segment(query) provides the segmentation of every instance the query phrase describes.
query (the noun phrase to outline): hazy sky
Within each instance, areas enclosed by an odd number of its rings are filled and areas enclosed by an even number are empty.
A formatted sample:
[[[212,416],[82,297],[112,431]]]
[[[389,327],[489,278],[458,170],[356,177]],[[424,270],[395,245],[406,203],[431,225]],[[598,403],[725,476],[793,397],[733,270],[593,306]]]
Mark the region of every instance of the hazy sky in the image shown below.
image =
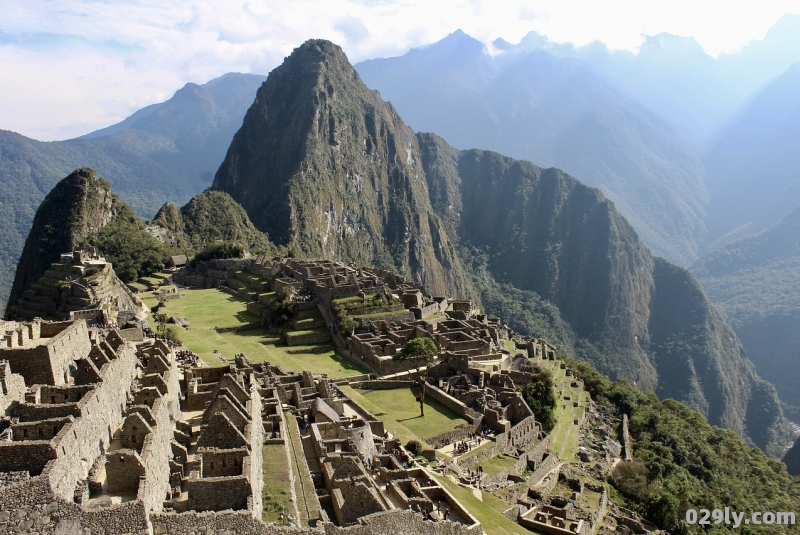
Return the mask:
[[[643,36],[664,32],[695,37],[709,54],[735,51],[751,40],[763,38],[767,31],[784,13],[800,13],[798,0],[731,1],[727,0],[491,0],[251,0],[247,1],[135,0],[0,0],[0,129],[12,130],[40,140],[68,139],[117,122],[141,107],[167,99],[187,81],[202,83],[227,72],[267,73],[307,38],[327,38],[341,45],[352,61],[403,54],[410,48],[434,42],[459,28],[485,43],[499,37],[515,44],[532,29],[555,41],[583,44],[599,39],[611,48],[636,50]]]

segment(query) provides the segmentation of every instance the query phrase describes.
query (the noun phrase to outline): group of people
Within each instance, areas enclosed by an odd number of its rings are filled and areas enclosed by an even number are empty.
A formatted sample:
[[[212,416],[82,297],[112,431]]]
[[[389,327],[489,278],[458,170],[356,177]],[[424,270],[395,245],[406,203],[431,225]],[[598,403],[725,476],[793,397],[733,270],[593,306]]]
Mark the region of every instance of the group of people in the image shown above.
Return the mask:
[[[107,323],[96,323],[93,327],[103,330],[118,330],[119,326],[115,323],[105,324]]]
[[[426,509],[422,508],[418,502],[415,507],[413,504],[409,503],[409,509],[413,512],[417,512],[423,516],[423,520],[428,521],[438,521],[433,515],[432,511],[430,512]],[[448,520],[450,515],[450,509],[446,507],[443,514],[442,512],[442,507],[440,499],[437,503],[437,512],[444,520]],[[388,483],[387,488],[388,490]]]
[[[308,302],[312,301],[315,297],[314,293],[309,290],[302,290],[302,291],[295,293],[291,296],[291,302]]]
[[[405,451],[399,448],[393,448],[388,452],[392,455],[400,462],[400,464],[405,466],[408,468],[413,467],[414,461]]]
[[[454,447],[455,452],[458,454],[463,454],[471,450],[472,448],[470,444],[466,441],[462,441],[457,443]]]
[[[187,349],[186,349],[176,351],[176,360],[193,366],[199,361],[199,356],[192,351]]]

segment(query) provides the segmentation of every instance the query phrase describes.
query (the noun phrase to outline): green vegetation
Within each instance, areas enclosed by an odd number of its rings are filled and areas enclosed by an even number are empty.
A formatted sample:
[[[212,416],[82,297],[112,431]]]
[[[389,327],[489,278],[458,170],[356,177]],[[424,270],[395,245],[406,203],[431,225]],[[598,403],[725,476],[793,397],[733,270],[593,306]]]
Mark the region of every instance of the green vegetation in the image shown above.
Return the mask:
[[[537,421],[541,423],[544,429],[548,430],[552,429],[556,422],[555,415],[555,410],[557,406],[557,401],[554,389],[553,380],[551,374],[540,367],[536,366],[532,380],[527,386],[525,390],[525,398]]]
[[[404,361],[410,361],[416,369],[418,375],[421,379],[422,388],[418,398],[420,409],[420,416],[424,418],[425,390],[424,386],[427,379],[427,367],[432,363],[433,359],[437,353],[438,349],[432,338],[426,337],[421,337],[412,339],[405,343],[402,349],[393,356],[393,360]],[[419,372],[422,367],[424,367],[424,373]]]
[[[36,211],[45,196],[58,182],[78,168],[91,167],[111,182],[115,191],[142,217],[151,218],[166,201],[185,203],[194,195],[208,187],[228,148],[229,144],[264,77],[250,74],[229,74],[206,85],[190,84],[165,103],[157,104],[158,112],[122,123],[78,139],[42,142],[8,131],[0,131],[0,228],[4,237],[0,248],[0,309],[4,309],[16,268]],[[65,202],[64,209],[71,209],[75,206]],[[59,247],[55,254],[68,250]]]
[[[164,205],[156,216],[154,222],[169,231],[175,247],[186,252],[202,251],[198,255],[199,259],[240,257],[245,251],[256,254],[277,252],[266,235],[255,228],[242,207],[227,194],[223,192],[210,190],[197,195],[179,210],[171,204]]]
[[[364,297],[354,296],[343,298],[333,300],[332,305],[333,314],[340,332],[350,334],[357,326],[353,316],[361,316],[358,311],[390,306],[397,305],[401,302],[395,299],[390,296],[386,296],[382,293],[366,294]]]
[[[795,511],[800,500],[800,481],[788,475],[785,465],[769,458],[758,448],[749,447],[731,431],[709,425],[701,415],[675,400],[660,401],[652,394],[643,394],[631,383],[624,381],[614,382],[598,373],[588,363],[570,360],[570,365],[582,379],[594,399],[610,407],[617,416],[629,415],[636,462],[619,464],[610,480],[630,506],[672,533],[680,535],[702,532],[699,526],[688,526],[683,519],[686,508],[711,509],[728,507],[736,511]],[[742,526],[736,533],[797,533],[798,527],[757,526]],[[715,533],[734,533],[732,529],[715,526]]]
[[[703,256],[690,268],[703,284],[704,289],[733,327],[760,375],[775,385],[788,416],[800,424],[800,368],[796,364],[800,358],[800,208],[767,230],[737,241]]]
[[[216,289],[182,289],[180,298],[165,301],[161,312],[167,316],[186,317],[190,322],[190,327],[178,331],[184,346],[194,351],[206,362],[213,366],[221,365],[220,357],[232,358],[236,353],[243,353],[250,359],[257,362],[267,361],[287,371],[299,372],[306,370],[336,378],[362,374],[367,372],[358,364],[332,350],[321,353],[289,354],[288,350],[295,351],[312,350],[317,346],[286,346],[280,339],[263,327],[233,332],[217,332],[213,327],[236,327],[247,326],[259,322],[259,318],[246,310],[246,302],[239,298]],[[148,306],[153,306],[158,302],[152,295],[142,294],[142,298]]]
[[[533,533],[504,516],[502,512],[509,508],[509,504],[493,496],[487,492],[482,492],[480,499],[473,493],[473,489],[464,487],[452,481],[448,477],[433,473],[434,478],[463,505],[467,508],[474,517],[482,524],[483,530],[487,533],[502,535]]]
[[[110,222],[98,231],[87,236],[81,247],[94,246],[107,261],[111,262],[118,277],[124,282],[134,282],[138,279],[160,271],[164,268],[169,259],[171,251],[167,245],[153,237],[146,231],[145,226],[129,206],[121,201],[117,196],[113,195],[113,202],[115,206],[115,213]]]
[[[452,430],[458,425],[467,422],[463,418],[434,400],[429,398],[424,401],[428,411],[423,417],[416,409],[419,405],[417,399],[419,389],[392,389],[388,390],[361,390],[357,391],[363,398],[369,400],[372,406],[379,412],[375,414],[383,419],[385,415],[390,418],[408,430],[414,436],[404,440],[404,442],[414,438],[425,439]],[[387,429],[394,431],[388,424]]]
[[[262,493],[263,501],[263,521],[268,522],[279,522],[284,514],[284,523],[288,522],[286,516],[290,513],[291,501],[291,493],[289,489],[290,481],[289,472],[290,468],[288,464],[285,445],[278,444],[262,445],[263,465],[263,475],[264,485]]]
[[[287,425],[288,439],[286,446],[289,450],[291,462],[291,468],[294,472],[295,488],[298,503],[299,521],[301,526],[308,526],[310,521],[316,521],[320,516],[320,512],[313,503],[316,498],[315,489],[308,466],[304,459],[304,452],[299,429],[295,416],[291,412],[285,411],[284,416]]]
[[[453,429],[458,425],[467,422],[456,414],[430,398],[425,401],[428,411],[424,418],[420,417],[417,410],[417,404],[414,392],[406,389],[376,390],[371,391],[354,389],[347,385],[339,385],[346,394],[383,421],[387,431],[397,435],[403,444],[413,441],[417,441],[425,446],[430,447],[424,439]]]
[[[192,261],[193,265],[200,261],[205,261],[215,259],[238,258],[242,257],[246,249],[240,244],[228,242],[216,242],[209,245],[196,254]]]
[[[483,473],[488,476],[492,476],[505,469],[509,468],[515,464],[518,460],[516,457],[501,454],[497,456],[475,464],[469,469],[473,470],[477,470],[479,466],[483,468]]]

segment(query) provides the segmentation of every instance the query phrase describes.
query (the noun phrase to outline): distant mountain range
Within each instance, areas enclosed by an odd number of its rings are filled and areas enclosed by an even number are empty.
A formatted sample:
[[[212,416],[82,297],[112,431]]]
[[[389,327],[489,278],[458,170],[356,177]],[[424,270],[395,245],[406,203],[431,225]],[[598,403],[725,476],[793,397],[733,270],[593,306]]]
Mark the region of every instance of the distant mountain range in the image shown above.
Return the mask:
[[[325,41],[309,41],[295,51],[261,86],[214,179],[213,189],[225,191],[244,206],[255,226],[293,254],[383,265],[426,285],[430,291],[472,297],[519,331],[546,336],[564,348],[594,362],[603,372],[632,379],[644,389],[687,402],[717,424],[729,427],[777,456],[789,438],[773,386],[759,378],[733,332],[706,297],[696,280],[684,269],[652,256],[628,223],[601,192],[584,185],[556,168],[545,169],[489,151],[456,149],[434,134],[414,134],[393,108],[366,87],[339,47]]]
[[[145,108],[118,124],[76,139],[52,142],[40,142],[9,131],[0,131],[0,223],[4,238],[0,251],[0,304],[4,308],[10,289],[15,267],[39,203],[57,182],[76,168],[91,167],[112,181],[114,188],[140,215],[151,218],[166,201],[183,203],[211,184],[212,178],[258,87],[265,80],[263,76],[231,73],[202,85],[187,84],[168,101]]]
[[[459,31],[428,47],[413,50],[401,57],[371,60],[355,65],[367,85],[380,91],[417,130],[436,132],[460,149],[478,148],[495,150],[548,167],[553,165],[581,178],[587,184],[601,189],[631,222],[648,246],[657,254],[686,265],[697,257],[699,245],[705,240],[704,208],[708,201],[699,152],[666,121],[631,98],[587,64],[577,59],[558,57],[540,49],[529,53],[523,46],[507,48],[505,53],[492,56],[485,45]]]

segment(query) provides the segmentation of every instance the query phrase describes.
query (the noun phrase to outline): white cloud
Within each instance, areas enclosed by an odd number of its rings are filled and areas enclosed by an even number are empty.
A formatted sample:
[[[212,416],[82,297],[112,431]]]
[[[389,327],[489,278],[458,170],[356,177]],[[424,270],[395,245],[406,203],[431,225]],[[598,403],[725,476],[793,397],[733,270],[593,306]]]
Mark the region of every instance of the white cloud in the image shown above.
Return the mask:
[[[498,36],[515,43],[533,29],[555,41],[583,44],[599,39],[612,48],[636,49],[642,41],[642,34],[670,33],[695,36],[709,53],[736,50],[753,38],[761,38],[781,14],[797,9],[794,0],[769,0],[735,4],[718,0],[537,0],[436,0],[301,0],[238,0],[142,0],[120,1],[80,0],[4,0],[0,6],[0,66],[4,82],[0,87],[0,128],[13,130],[40,139],[64,139],[117,122],[144,105],[166,99],[185,82],[203,82],[230,71],[266,73],[307,38],[327,38],[342,45],[352,61],[403,53],[410,47],[435,42],[458,28],[487,43]]]

